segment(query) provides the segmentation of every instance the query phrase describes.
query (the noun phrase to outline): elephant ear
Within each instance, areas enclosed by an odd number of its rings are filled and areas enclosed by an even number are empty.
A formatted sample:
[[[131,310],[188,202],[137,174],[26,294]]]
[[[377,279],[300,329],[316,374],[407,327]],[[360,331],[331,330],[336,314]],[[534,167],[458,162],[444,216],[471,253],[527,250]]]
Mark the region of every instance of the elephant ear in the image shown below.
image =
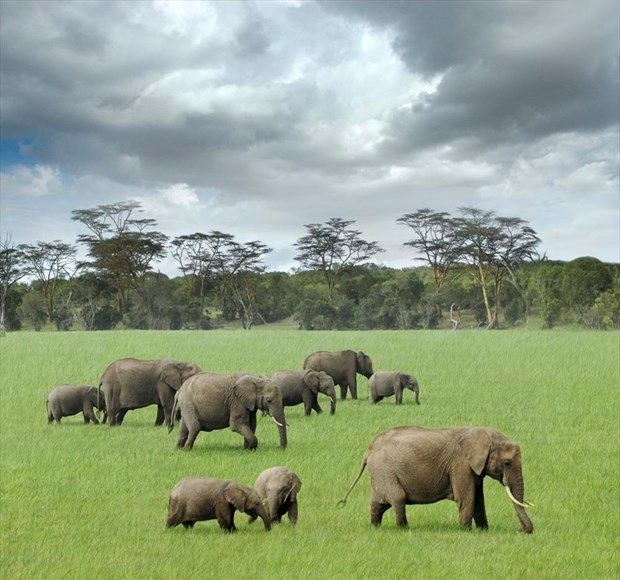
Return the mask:
[[[248,375],[244,375],[238,379],[233,387],[233,395],[239,399],[244,407],[251,411],[255,410],[257,406],[257,388],[254,379]]]
[[[223,493],[224,499],[235,507],[235,509],[242,512],[245,511],[245,507],[247,498],[246,492],[237,484],[231,483],[225,487]]]
[[[315,395],[318,393],[319,381],[319,376],[318,372],[314,371],[310,371],[305,374],[304,381],[305,383]]]
[[[167,363],[163,369],[160,374],[160,380],[172,388],[172,389],[177,390],[181,387],[182,383],[182,377],[179,369],[176,364],[172,363]]]
[[[477,475],[481,475],[484,469],[491,449],[492,443],[490,438],[484,429],[468,429],[463,434],[459,440],[460,446],[464,453],[470,467]]]

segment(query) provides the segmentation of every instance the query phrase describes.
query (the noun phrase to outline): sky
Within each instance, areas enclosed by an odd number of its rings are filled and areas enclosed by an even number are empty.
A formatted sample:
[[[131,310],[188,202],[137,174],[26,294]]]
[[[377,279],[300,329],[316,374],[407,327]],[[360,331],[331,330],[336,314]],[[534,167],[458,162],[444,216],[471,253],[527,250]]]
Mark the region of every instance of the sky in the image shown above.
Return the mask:
[[[568,260],[587,255],[609,262],[620,262],[619,113],[620,5],[608,0],[490,2],[406,1],[121,1],[2,0],[0,4],[0,120],[1,126],[0,235],[16,244],[58,240],[73,244],[85,228],[71,219],[71,211],[129,199],[141,202],[145,217],[157,219],[158,229],[170,237],[217,230],[233,234],[240,243],[258,239],[274,250],[265,258],[269,270],[289,271],[297,266],[293,244],[306,233],[305,224],[322,223],[334,217],[352,220],[364,239],[377,242],[385,251],[372,261],[397,268],[420,265],[412,248],[403,245],[414,233],[396,219],[424,207],[456,215],[464,205],[526,220],[542,239],[540,249],[549,259]],[[157,268],[178,276],[170,261]]]

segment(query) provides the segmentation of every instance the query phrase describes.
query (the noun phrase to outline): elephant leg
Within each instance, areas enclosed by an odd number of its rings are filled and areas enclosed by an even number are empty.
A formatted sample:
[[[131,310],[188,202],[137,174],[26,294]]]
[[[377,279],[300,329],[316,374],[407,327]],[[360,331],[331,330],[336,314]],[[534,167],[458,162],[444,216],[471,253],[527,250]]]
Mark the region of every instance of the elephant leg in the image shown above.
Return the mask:
[[[89,423],[91,420],[95,424],[100,424],[94,413],[92,401],[86,400],[83,404],[83,414],[85,423]]]
[[[216,517],[219,527],[224,530],[228,532],[233,532],[237,530],[234,524],[234,517],[235,507],[227,503],[223,506],[216,507]]]
[[[298,517],[298,505],[297,500],[293,500],[290,504],[288,510],[288,517],[291,524],[294,525],[297,523]]]
[[[182,526],[183,525],[185,529],[190,529],[194,527],[195,523],[195,521],[187,520],[189,521],[186,521],[182,522]]]
[[[353,399],[357,399],[358,398],[357,393],[357,385],[355,375],[354,375],[352,380],[349,381],[349,389],[351,394],[351,398]]]
[[[474,497],[475,493],[473,489],[471,489],[462,494],[459,494],[459,498],[455,498],[459,509],[459,524],[465,529],[471,529],[472,520],[474,515]]]
[[[158,404],[157,407],[157,414],[155,422],[155,426],[159,426],[163,424],[166,419],[166,424],[169,425],[170,421],[170,415],[168,411],[167,417],[164,408],[162,405]]]
[[[340,385],[340,389],[341,397],[342,400],[346,399],[347,391],[347,385]]]
[[[124,419],[129,409],[125,408],[121,408],[115,415],[114,420],[114,424],[117,425],[122,425]]]
[[[403,528],[408,528],[408,522],[406,516],[406,506],[404,498],[400,499],[393,502],[392,506],[395,512],[396,523],[398,527]]]
[[[477,528],[484,530],[488,529],[489,526],[486,514],[483,486],[483,480],[481,480],[479,484],[476,486],[473,517]]]
[[[108,397],[106,395],[106,406],[108,413],[108,425],[112,426],[122,424],[122,418],[120,422],[117,422],[117,415],[121,411],[119,397],[115,394],[113,392],[108,403],[107,399]]]
[[[392,506],[390,504],[382,503],[375,501],[371,501],[371,523],[373,526],[377,526],[381,525],[384,513]]]
[[[188,432],[183,448],[191,450],[192,449],[197,436],[200,431],[200,425],[195,422],[186,422],[187,427],[186,428]],[[182,417],[182,423],[184,420]]]
[[[302,392],[302,398],[304,406],[304,414],[308,417],[311,413],[313,408],[316,401],[316,397],[308,388]]]
[[[322,413],[322,409],[318,402],[318,398],[317,396],[314,400],[314,401],[311,408],[318,414]],[[306,413],[309,415],[310,413],[311,412]]]
[[[187,427],[182,417],[180,421],[179,438],[177,442],[177,447],[179,448],[183,448],[187,440],[189,432]]]
[[[243,436],[244,440],[244,448],[252,450],[256,448],[258,444],[258,441],[255,435],[256,425],[256,413],[250,413],[247,423],[238,420],[230,423],[231,430]]]
[[[403,392],[402,390],[399,390],[395,391],[395,401],[397,405],[401,405],[403,402]]]

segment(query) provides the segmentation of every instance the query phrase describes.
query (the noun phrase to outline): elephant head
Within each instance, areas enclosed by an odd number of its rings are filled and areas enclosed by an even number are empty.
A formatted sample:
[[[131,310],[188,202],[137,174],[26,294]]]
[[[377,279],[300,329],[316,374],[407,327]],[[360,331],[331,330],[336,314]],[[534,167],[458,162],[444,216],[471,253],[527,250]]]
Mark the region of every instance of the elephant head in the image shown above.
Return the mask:
[[[410,389],[414,394],[415,403],[419,405],[419,384],[416,378],[411,375],[405,373],[401,373],[398,377],[400,384],[403,389]]]
[[[513,504],[523,532],[530,534],[533,530],[533,525],[525,510],[530,504],[524,500],[524,485],[522,471],[522,464],[520,447],[517,443],[507,438],[499,432],[487,429],[469,429],[464,433],[459,442],[464,452],[470,467],[477,475],[487,475],[500,482],[504,485]]]
[[[269,415],[279,428],[280,448],[285,448],[287,444],[286,422],[284,412],[282,396],[280,389],[267,378],[251,375],[242,375],[236,382],[233,388],[233,399],[239,404],[251,412],[254,412],[258,409]]]
[[[253,519],[260,517],[264,524],[267,531],[271,530],[271,522],[265,506],[254,489],[232,482],[224,488],[223,493],[224,499],[233,506],[237,510],[245,513]]]
[[[177,392],[185,380],[202,371],[198,366],[192,363],[173,361],[163,361],[159,377],[160,380],[174,390]]]
[[[367,378],[370,378],[374,372],[373,370],[371,358],[360,350],[356,356],[356,372],[363,375]]]
[[[336,395],[334,382],[332,377],[323,371],[308,371],[304,377],[304,382],[314,394],[322,393],[330,397],[331,401],[330,408],[330,414],[334,414],[336,407]]]

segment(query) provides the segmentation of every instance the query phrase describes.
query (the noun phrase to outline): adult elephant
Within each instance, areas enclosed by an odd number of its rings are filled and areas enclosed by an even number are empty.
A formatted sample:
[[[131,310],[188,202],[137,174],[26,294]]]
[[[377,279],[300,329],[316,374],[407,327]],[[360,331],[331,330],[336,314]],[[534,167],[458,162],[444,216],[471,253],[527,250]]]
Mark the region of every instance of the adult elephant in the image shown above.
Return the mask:
[[[334,414],[336,407],[336,396],[334,382],[331,376],[323,371],[279,371],[271,375],[270,379],[282,392],[283,406],[294,406],[303,403],[305,415],[310,415],[313,409],[316,413],[321,413],[322,409],[318,402],[318,393],[324,394],[330,397],[331,401],[330,410],[330,414]]]
[[[403,393],[404,389],[410,389],[414,394],[415,403],[419,405],[419,384],[416,378],[409,374],[397,371],[378,371],[371,376],[368,385],[371,402],[374,404],[389,396],[395,395],[395,404],[400,405],[403,401]]]
[[[324,371],[332,377],[335,385],[340,385],[341,399],[346,399],[347,389],[351,390],[350,391],[352,399],[357,399],[357,386],[356,373],[361,374],[367,378],[371,377],[373,373],[372,362],[369,356],[362,352],[356,352],[352,350],[342,350],[340,351],[318,351],[311,354],[305,359],[303,366],[304,370]]]
[[[243,436],[245,449],[255,449],[259,443],[255,435],[257,422],[256,417],[258,409],[269,414],[278,426],[281,449],[287,446],[286,424],[281,391],[265,377],[246,374],[222,374],[207,372],[202,372],[187,380],[175,396],[172,414],[173,419],[169,428],[171,432],[178,408],[181,414],[179,438],[177,444],[179,448],[191,449],[199,432],[229,428]]]
[[[374,439],[364,455],[360,471],[341,503],[346,503],[346,499],[367,466],[371,477],[371,523],[376,526],[380,525],[385,511],[392,507],[395,512],[397,526],[408,527],[404,506],[412,504],[427,504],[446,499],[455,501],[459,509],[459,522],[462,527],[469,529],[473,519],[477,527],[483,529],[488,528],[483,489],[484,476],[489,476],[501,482],[513,502],[523,532],[532,533],[533,526],[524,509],[530,506],[524,499],[521,452],[518,444],[497,431],[485,428],[469,427],[434,430],[416,427],[397,427],[381,433]]]
[[[126,358],[112,362],[105,370],[100,380],[100,387],[103,391],[108,414],[108,425],[121,425],[127,411],[157,404],[158,410],[155,425],[160,425],[165,422],[169,426],[171,421],[171,412],[176,391],[180,388],[184,381],[202,370],[194,363],[168,359],[148,360],[143,360],[132,358]]]

